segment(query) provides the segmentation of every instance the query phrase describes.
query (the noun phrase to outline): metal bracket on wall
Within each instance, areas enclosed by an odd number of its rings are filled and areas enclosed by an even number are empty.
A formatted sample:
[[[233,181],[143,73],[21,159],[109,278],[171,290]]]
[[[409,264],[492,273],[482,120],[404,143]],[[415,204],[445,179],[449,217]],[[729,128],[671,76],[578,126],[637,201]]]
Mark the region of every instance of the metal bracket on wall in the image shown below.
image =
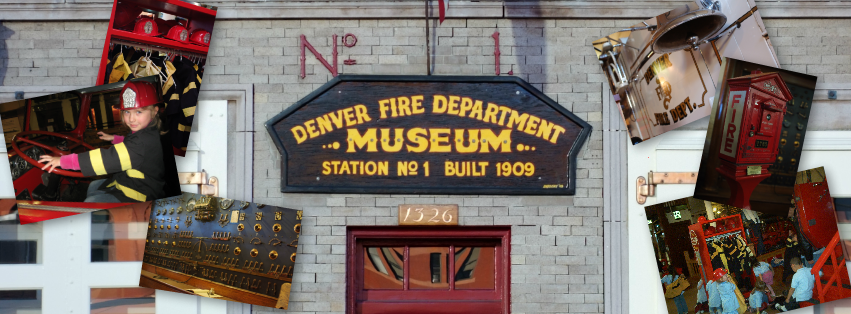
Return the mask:
[[[202,172],[182,172],[178,173],[179,184],[184,185],[198,185],[200,194],[214,196],[218,196],[218,189],[219,183],[217,177],[213,176],[207,179],[207,173],[202,170]]]
[[[636,181],[636,201],[640,204],[645,204],[648,196],[655,196],[655,189],[657,184],[695,184],[698,172],[662,172],[656,173],[649,171],[647,178],[639,176]]]

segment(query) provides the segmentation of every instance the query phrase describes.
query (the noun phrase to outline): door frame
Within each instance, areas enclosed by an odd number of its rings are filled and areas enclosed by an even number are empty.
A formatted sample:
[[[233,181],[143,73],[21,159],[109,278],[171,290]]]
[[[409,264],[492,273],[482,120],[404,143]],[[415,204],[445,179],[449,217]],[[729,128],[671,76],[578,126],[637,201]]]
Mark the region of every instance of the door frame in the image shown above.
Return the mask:
[[[629,205],[635,201],[635,177],[630,177],[628,172],[629,156],[628,137],[621,114],[606,85],[602,83],[603,121],[603,179],[604,199],[603,213],[604,219],[604,313],[609,314],[630,313],[630,279],[630,253],[628,223]],[[802,150],[801,160],[799,169],[803,170],[818,167],[821,160],[827,159],[840,160],[832,157],[848,154],[846,158],[851,157],[851,131],[841,131],[819,130],[808,131]],[[828,125],[834,125],[847,110],[842,110],[843,114],[828,116],[824,112],[836,109],[848,100],[848,96],[841,97],[839,102],[827,100],[827,90],[837,90],[840,95],[849,95],[851,91],[851,83],[819,83],[816,88],[812,117]],[[664,140],[656,144],[644,143],[638,145],[657,145],[655,150],[686,150],[703,149],[706,130],[699,130],[693,127],[686,127],[684,131],[676,131],[664,136]],[[851,197],[851,179],[845,181],[844,177],[851,177],[851,169],[832,167],[824,163],[831,186],[831,197]],[[638,313],[653,312],[665,312],[644,306],[639,310],[636,304],[631,307]],[[651,205],[668,199],[650,198],[645,205]],[[658,300],[643,300],[642,304],[657,303]],[[819,312],[820,307],[808,307],[813,311]],[[817,159],[812,159],[815,152],[820,154]],[[816,127],[816,123],[810,123],[811,127]]]
[[[141,268],[141,262],[101,262],[91,263],[89,259],[91,248],[91,214],[87,213],[65,218],[41,222],[42,226],[39,255],[40,264],[0,265],[3,272],[12,276],[0,282],[0,290],[41,290],[42,309],[51,309],[45,300],[57,305],[53,309],[64,309],[70,306],[77,308],[85,307],[85,312],[89,312],[90,288],[138,287],[138,275],[132,275]],[[240,151],[245,153],[228,154],[228,187],[225,196],[253,202],[253,145],[254,119],[253,84],[204,84],[199,95],[199,100],[224,100],[228,102],[227,111],[228,116],[235,115],[233,129],[228,131],[228,140],[232,143],[230,151]],[[223,303],[219,300],[200,298],[194,302],[187,302],[183,295],[157,291],[158,308],[165,305],[171,310],[178,308],[187,314],[204,312],[240,314],[251,312],[251,305],[237,302]],[[14,91],[25,91],[25,99],[77,89],[81,86],[0,86],[0,102],[14,101]],[[67,275],[68,267],[80,264],[90,271],[110,274],[81,280],[74,280]],[[32,273],[42,273],[56,279],[48,280],[33,280]],[[60,301],[69,299],[76,301],[68,303]],[[67,252],[50,258],[60,252]]]

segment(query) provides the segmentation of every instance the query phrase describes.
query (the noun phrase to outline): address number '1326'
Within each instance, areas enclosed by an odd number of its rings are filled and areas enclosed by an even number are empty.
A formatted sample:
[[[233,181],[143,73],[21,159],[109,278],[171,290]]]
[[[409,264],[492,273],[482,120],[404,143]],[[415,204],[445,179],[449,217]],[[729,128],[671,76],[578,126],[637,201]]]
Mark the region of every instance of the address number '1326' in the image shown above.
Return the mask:
[[[403,204],[399,206],[399,225],[458,225],[458,205],[435,205],[431,204],[425,205],[419,205]]]

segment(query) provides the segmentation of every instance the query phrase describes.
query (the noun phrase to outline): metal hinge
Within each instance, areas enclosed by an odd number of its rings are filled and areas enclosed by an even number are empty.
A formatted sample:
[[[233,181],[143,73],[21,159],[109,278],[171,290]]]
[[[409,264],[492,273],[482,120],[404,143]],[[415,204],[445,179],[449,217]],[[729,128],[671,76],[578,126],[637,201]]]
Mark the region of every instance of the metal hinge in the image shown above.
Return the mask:
[[[651,171],[648,174],[648,178],[641,176],[636,179],[636,199],[639,204],[645,204],[647,197],[651,196],[655,196],[655,189],[657,184],[695,184],[698,173],[696,172],[663,172],[655,173]]]
[[[179,184],[184,185],[198,185],[200,194],[214,196],[218,196],[218,189],[219,183],[217,177],[213,176],[209,178],[209,183],[207,177],[207,173],[202,170],[202,172],[182,172],[178,173]]]

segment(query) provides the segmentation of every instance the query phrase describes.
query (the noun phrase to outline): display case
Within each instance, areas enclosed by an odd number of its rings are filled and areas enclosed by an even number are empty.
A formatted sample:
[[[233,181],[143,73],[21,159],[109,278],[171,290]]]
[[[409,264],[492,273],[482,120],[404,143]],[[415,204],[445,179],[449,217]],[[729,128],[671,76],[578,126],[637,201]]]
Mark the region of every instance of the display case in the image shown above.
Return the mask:
[[[712,220],[707,220],[703,217],[699,218],[697,223],[689,226],[689,236],[691,244],[696,256],[697,262],[700,267],[700,278],[706,282],[713,279],[712,272],[718,267],[714,267],[712,255],[709,250],[710,245],[717,240],[722,241],[736,237],[740,237],[746,246],[747,245],[741,214],[737,214]],[[725,265],[723,268],[730,268]],[[743,275],[747,276],[747,271]]]
[[[162,127],[166,133],[162,140],[175,155],[184,157],[189,146],[189,137],[192,127],[213,30],[216,14],[216,7],[177,0],[115,0],[98,71],[97,84],[113,83],[141,77],[160,76],[162,93],[165,104],[161,109]]]
[[[134,21],[141,14],[151,14],[157,22],[166,21],[163,25],[173,25],[167,21],[176,21],[183,24],[191,32],[198,30],[212,31],[218,8],[179,0],[115,0],[112,10],[97,79],[98,84],[103,84],[107,70],[108,58],[110,47],[118,44],[167,53],[174,53],[199,58],[206,58],[209,47],[195,44],[182,42],[165,38],[141,35],[133,32]],[[158,33],[166,34],[168,29],[158,27]],[[166,20],[159,17],[170,18]]]
[[[193,294],[227,300],[287,309],[301,225],[302,211],[292,209],[189,193],[179,196],[156,200],[150,212],[150,219],[140,282],[140,286],[181,293]]]

